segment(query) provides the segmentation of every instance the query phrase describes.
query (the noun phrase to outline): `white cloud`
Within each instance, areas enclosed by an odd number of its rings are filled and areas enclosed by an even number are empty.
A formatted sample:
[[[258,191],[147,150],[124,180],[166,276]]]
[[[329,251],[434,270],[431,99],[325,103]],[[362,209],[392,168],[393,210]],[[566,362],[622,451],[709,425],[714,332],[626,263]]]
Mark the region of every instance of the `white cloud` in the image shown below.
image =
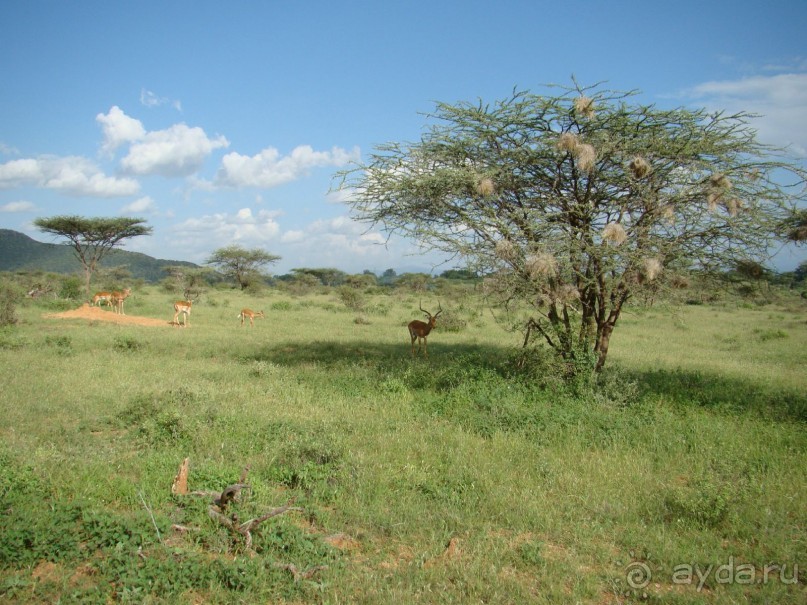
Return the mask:
[[[280,226],[276,220],[279,212],[260,210],[255,214],[247,207],[234,214],[220,213],[189,219],[174,228],[177,238],[177,243],[196,249],[206,250],[208,254],[217,248],[235,244],[250,248],[258,247],[267,248],[280,235]]]
[[[327,201],[334,204],[345,203],[349,202],[352,200],[356,190],[352,188],[346,188],[328,192],[326,196]]]
[[[1,142],[0,143],[0,154],[7,155],[18,155],[20,151],[16,148]]]
[[[14,202],[10,202],[1,206],[0,207],[0,212],[14,213],[21,212],[30,212],[35,210],[36,206],[32,202],[24,201],[18,201]]]
[[[165,130],[148,132],[141,140],[134,142],[121,163],[125,170],[138,175],[159,174],[167,177],[188,176],[197,171],[213,150],[229,146],[227,139],[222,136],[210,139],[200,127],[189,127],[182,122]]]
[[[14,160],[0,165],[0,189],[24,186],[31,186],[59,191],[67,195],[78,196],[111,197],[132,195],[139,191],[139,183],[132,179],[106,176],[95,164],[85,158],[74,156],[68,157],[45,157]]]
[[[153,199],[149,196],[144,196],[121,208],[121,212],[127,214],[152,214],[157,211],[157,207]]]
[[[288,230],[282,234],[280,242],[286,244],[303,242],[306,236],[305,231],[299,230]]]
[[[281,156],[277,149],[269,147],[252,157],[233,152],[224,156],[216,177],[215,185],[226,187],[248,187],[269,188],[293,181],[307,174],[312,168],[328,166],[343,166],[358,159],[361,155],[357,147],[349,152],[337,147],[333,148],[329,151],[316,151],[308,145],[297,146],[288,156]]]
[[[164,97],[160,97],[153,92],[145,89],[141,89],[140,101],[142,105],[150,108],[159,106],[169,104],[178,111],[182,112],[181,102],[178,100],[174,100]]]
[[[724,110],[730,113],[744,111],[761,116],[751,121],[750,127],[757,129],[759,141],[778,146],[789,146],[793,152],[803,156],[807,153],[807,73],[787,73],[770,76],[756,76],[733,80],[705,82],[685,92],[686,96],[696,101],[711,110]]]
[[[96,121],[101,124],[104,135],[104,141],[102,145],[102,151],[108,154],[110,154],[123,144],[141,140],[145,135],[145,130],[142,124],[139,120],[129,117],[117,106],[113,106],[107,114],[97,114]]]

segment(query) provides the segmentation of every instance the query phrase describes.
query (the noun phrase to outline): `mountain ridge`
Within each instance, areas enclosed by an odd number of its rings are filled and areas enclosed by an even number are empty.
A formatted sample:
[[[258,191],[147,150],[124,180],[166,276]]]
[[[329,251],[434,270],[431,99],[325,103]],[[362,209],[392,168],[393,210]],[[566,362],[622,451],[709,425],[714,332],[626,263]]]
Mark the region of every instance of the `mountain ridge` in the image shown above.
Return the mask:
[[[8,229],[0,229],[0,271],[42,271],[65,274],[81,272],[82,268],[69,245],[40,242],[20,232]],[[133,278],[155,283],[168,276],[162,268],[168,266],[184,266],[199,269],[199,265],[186,261],[159,259],[140,253],[118,249],[114,249],[100,261],[100,267],[107,268],[126,266]]]

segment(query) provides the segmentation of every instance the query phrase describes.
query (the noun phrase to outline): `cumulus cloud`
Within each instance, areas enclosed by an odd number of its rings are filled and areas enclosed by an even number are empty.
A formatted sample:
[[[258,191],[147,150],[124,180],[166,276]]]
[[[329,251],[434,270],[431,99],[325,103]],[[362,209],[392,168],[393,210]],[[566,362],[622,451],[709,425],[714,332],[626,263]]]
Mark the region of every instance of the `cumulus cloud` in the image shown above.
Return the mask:
[[[129,178],[119,178],[105,175],[96,164],[82,157],[72,156],[68,157],[45,157],[14,160],[0,165],[0,189],[26,186],[30,186],[49,189],[73,196],[111,197],[132,195],[139,191],[139,182]]]
[[[254,214],[250,208],[244,208],[234,214],[224,213],[217,213],[187,220],[176,227],[175,232],[179,240],[194,248],[202,247],[208,251],[235,243],[248,248],[257,247],[263,247],[269,242],[276,240],[280,232],[280,226],[276,219],[279,213],[275,211],[261,210]]]
[[[176,177],[187,176],[197,171],[213,150],[229,146],[227,139],[222,136],[210,139],[200,127],[189,127],[182,122],[164,130],[149,132],[140,140],[132,144],[127,155],[122,160],[121,165],[128,172],[139,175],[158,174],[168,177]]]
[[[221,187],[248,187],[269,188],[293,181],[307,174],[312,168],[329,166],[338,167],[346,165],[350,162],[358,160],[360,153],[358,147],[349,152],[336,146],[329,151],[315,151],[310,145],[297,146],[288,156],[282,156],[276,148],[268,147],[252,157],[233,152],[224,156],[216,177],[215,184]]]
[[[298,243],[304,241],[306,237],[305,231],[301,230],[288,230],[282,234],[280,241],[285,244],[294,243]]]
[[[10,202],[0,206],[0,212],[13,213],[34,211],[36,207],[32,202],[24,201],[17,201],[15,202]]]
[[[146,132],[142,124],[139,120],[129,117],[117,106],[113,106],[107,114],[98,113],[95,120],[101,125],[104,136],[104,140],[102,144],[102,152],[110,154],[122,145],[131,142],[140,140],[145,136]]]
[[[757,130],[759,141],[779,146],[788,146],[794,152],[802,156],[807,155],[807,122],[804,118],[807,113],[807,73],[783,73],[785,74],[751,76],[740,79],[705,82],[687,91],[686,96],[711,110],[724,110],[731,113],[743,111],[759,115],[750,125]]]
[[[121,209],[121,212],[127,214],[154,214],[157,210],[157,206],[153,199],[149,196],[144,196],[125,206]]]

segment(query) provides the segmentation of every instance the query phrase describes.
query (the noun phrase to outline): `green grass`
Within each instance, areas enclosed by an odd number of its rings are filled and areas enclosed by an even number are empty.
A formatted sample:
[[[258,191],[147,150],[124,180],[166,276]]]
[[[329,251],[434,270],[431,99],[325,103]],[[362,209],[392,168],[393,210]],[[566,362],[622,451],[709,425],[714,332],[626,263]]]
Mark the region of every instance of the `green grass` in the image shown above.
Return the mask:
[[[804,570],[793,585],[793,565],[807,569],[807,325],[802,311],[695,306],[630,311],[614,333],[604,389],[573,391],[509,376],[508,361],[517,338],[500,330],[475,302],[441,299],[442,307],[461,315],[465,329],[431,333],[428,360],[411,358],[405,323],[419,315],[419,298],[376,295],[357,318],[333,293],[294,298],[272,291],[260,298],[216,290],[194,306],[190,328],[132,327],[80,320],[42,319],[52,309],[32,304],[18,308],[19,326],[0,332],[0,418],[0,600],[11,603],[321,602],[326,603],[737,603],[803,603],[805,596]],[[304,509],[267,520],[254,534],[253,549],[208,516],[206,499],[171,495],[171,482],[184,458],[190,458],[190,489],[214,491],[236,482],[247,465],[250,489],[233,509],[243,521],[290,501]],[[148,287],[127,299],[126,314],[172,319],[171,297]],[[238,326],[241,306],[267,311],[252,329]],[[757,581],[773,563],[786,567],[763,583],[745,584],[751,564]],[[652,573],[648,586],[629,585],[629,570]],[[316,571],[295,581],[285,564]]]

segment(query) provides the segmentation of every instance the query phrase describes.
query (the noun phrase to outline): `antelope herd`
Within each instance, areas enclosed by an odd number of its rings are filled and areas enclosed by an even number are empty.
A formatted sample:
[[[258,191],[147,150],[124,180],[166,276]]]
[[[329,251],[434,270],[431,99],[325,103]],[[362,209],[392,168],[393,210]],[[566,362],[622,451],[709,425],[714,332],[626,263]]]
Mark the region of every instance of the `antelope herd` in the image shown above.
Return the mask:
[[[414,358],[422,349],[424,356],[428,358],[427,337],[436,326],[437,318],[443,310],[438,300],[438,311],[433,315],[422,307],[422,300],[418,308],[425,314],[427,321],[414,320],[408,323],[407,327],[411,341],[411,351]],[[105,302],[117,314],[125,315],[124,308],[124,302],[131,294],[131,289],[127,288],[121,291],[104,291],[96,292],[91,300],[91,305],[95,306]],[[174,316],[171,325],[182,327],[190,327],[189,319],[194,299],[174,301]],[[264,311],[254,311],[248,308],[243,308],[236,317],[240,319],[241,328],[248,319],[250,327],[254,327],[254,318],[265,318]],[[179,322],[179,315],[183,315],[183,322]],[[416,340],[418,344],[416,352],[415,344]],[[185,298],[190,298],[187,292]]]

